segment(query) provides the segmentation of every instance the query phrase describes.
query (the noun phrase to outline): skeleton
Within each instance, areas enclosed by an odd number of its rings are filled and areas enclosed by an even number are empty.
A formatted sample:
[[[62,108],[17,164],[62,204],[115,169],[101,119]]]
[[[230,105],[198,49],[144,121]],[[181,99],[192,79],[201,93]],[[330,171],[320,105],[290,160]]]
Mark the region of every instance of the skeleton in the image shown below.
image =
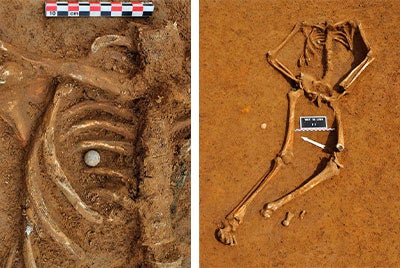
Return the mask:
[[[55,218],[43,195],[44,187],[37,180],[44,173],[63,195],[69,204],[83,220],[85,224],[96,226],[108,225],[113,226],[135,224],[127,222],[127,218],[111,213],[106,215],[87,204],[71,184],[68,172],[63,167],[60,157],[59,145],[71,139],[82,136],[75,149],[78,155],[90,149],[94,149],[112,152],[128,159],[135,158],[134,162],[164,166],[163,174],[152,174],[152,170],[148,169],[148,173],[139,176],[153,176],[154,180],[145,180],[140,186],[132,168],[115,170],[105,167],[90,168],[83,171],[90,176],[107,176],[117,186],[112,188],[101,188],[91,189],[90,195],[93,200],[101,199],[141,216],[145,229],[142,235],[142,245],[147,248],[146,264],[150,266],[163,267],[179,267],[181,261],[175,242],[169,217],[169,205],[167,201],[172,198],[169,188],[169,180],[163,179],[162,175],[170,176],[171,162],[173,152],[171,140],[177,133],[188,132],[190,127],[190,120],[184,117],[176,122],[159,114],[161,110],[149,107],[145,114],[147,118],[138,118],[132,111],[132,103],[145,99],[149,88],[155,82],[150,80],[151,74],[159,79],[164,75],[159,69],[165,67],[157,61],[166,62],[170,59],[154,44],[163,43],[159,46],[171,47],[180,40],[176,26],[170,23],[163,29],[145,29],[135,27],[136,38],[116,35],[108,35],[97,38],[92,45],[88,59],[69,62],[44,58],[26,52],[0,39],[0,50],[14,57],[14,62],[3,65],[0,74],[0,84],[18,88],[27,76],[35,77],[37,81],[28,83],[28,92],[36,92],[26,97],[18,96],[22,101],[13,99],[7,112],[1,115],[14,129],[23,146],[28,144],[35,126],[26,110],[20,108],[32,102],[44,106],[48,105],[42,121],[34,135],[26,169],[27,198],[26,221],[26,228],[23,252],[26,267],[37,267],[38,253],[41,247],[32,240],[48,236],[77,264],[89,266],[93,258],[82,245],[70,238]],[[96,66],[97,52],[112,47],[121,47],[125,49],[143,51],[145,59],[151,62],[144,70],[132,77],[127,73],[112,73],[102,70]],[[70,98],[79,90],[79,85],[94,89],[107,97],[98,99],[90,96],[83,97],[68,107],[63,107],[63,100]],[[142,134],[154,136],[147,142],[140,142],[149,149],[149,155],[140,160],[134,155],[136,144],[140,143],[138,135]],[[101,139],[85,139],[85,133],[96,130],[102,130],[119,137],[119,140]],[[94,111],[101,112],[119,120],[99,118],[85,120],[84,114]],[[155,207],[160,211],[158,217],[146,215],[146,211]],[[14,248],[7,262],[7,267],[11,266],[16,253]],[[167,163],[161,159],[152,159],[156,153],[166,155]],[[149,200],[151,204],[138,200],[138,191]],[[50,86],[55,77],[59,80],[55,89]],[[170,254],[169,262],[160,261],[165,254]],[[158,135],[147,133],[153,130],[155,125],[159,131]],[[64,131],[60,128],[59,121],[65,121]],[[42,114],[37,111],[33,118],[39,118]],[[158,188],[152,190],[151,184],[157,183]],[[127,263],[120,263],[110,260],[112,264],[122,265]],[[160,222],[158,227],[154,225],[155,218]],[[150,127],[142,125],[146,120]],[[54,95],[51,101],[49,95]],[[161,191],[163,197],[158,196]]]
[[[272,213],[295,198],[305,193],[324,181],[338,175],[342,167],[337,156],[344,150],[344,134],[341,113],[338,102],[340,98],[347,94],[349,88],[370,63],[374,60],[370,46],[366,38],[361,24],[353,21],[343,21],[335,24],[326,23],[316,24],[310,24],[303,22],[295,25],[292,31],[277,48],[267,53],[267,61],[294,85],[292,89],[287,95],[289,104],[288,111],[288,121],[285,140],[281,150],[274,159],[272,167],[253,187],[241,201],[225,218],[221,227],[217,229],[216,235],[220,242],[227,245],[237,245],[235,234],[236,230],[243,221],[247,208],[254,199],[279,171],[283,167],[291,163],[293,156],[293,148],[296,101],[302,95],[318,106],[325,104],[332,109],[335,117],[337,139],[336,148],[330,152],[330,159],[323,170],[305,183],[277,200],[266,204],[260,212],[263,217],[270,218]],[[302,72],[298,75],[294,75],[291,70],[277,59],[277,55],[288,42],[300,31],[305,37],[304,50],[298,61],[298,67],[305,69],[309,64],[318,51],[322,52],[322,61],[324,68],[322,78],[318,79],[314,75]],[[359,51],[354,51],[354,42],[353,37],[357,34],[364,47],[365,53],[363,60],[349,72],[345,78],[338,81],[333,81],[333,52],[336,45],[342,45],[354,55]]]

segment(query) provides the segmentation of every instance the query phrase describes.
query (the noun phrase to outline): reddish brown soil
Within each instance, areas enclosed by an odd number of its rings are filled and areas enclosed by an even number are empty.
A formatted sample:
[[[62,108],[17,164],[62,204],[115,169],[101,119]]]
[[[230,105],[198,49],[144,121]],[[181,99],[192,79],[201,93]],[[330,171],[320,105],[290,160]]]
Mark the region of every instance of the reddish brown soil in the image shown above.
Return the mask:
[[[0,84],[0,137],[0,265],[6,267],[34,267],[27,264],[30,252],[26,245],[30,243],[37,267],[145,267],[171,263],[183,267],[190,267],[190,1],[161,1],[154,1],[156,9],[152,17],[144,19],[98,18],[44,18],[44,1],[16,1],[0,4],[0,41],[7,42],[8,51],[0,51],[1,80],[5,69],[11,72],[5,83]],[[93,224],[77,212],[54,182],[55,163],[45,164],[52,154],[47,151],[42,139],[54,127],[54,138],[58,159],[72,187],[83,201],[106,220],[101,224]],[[128,149],[125,156],[104,148],[99,150],[102,160],[100,167],[126,174],[126,179],[120,180],[113,173],[97,174],[83,163],[84,150],[78,148],[84,140],[106,140],[112,142],[124,142]],[[56,241],[40,216],[41,210],[34,201],[37,196],[43,199],[51,219],[55,221],[62,232],[84,251],[85,257],[80,259]],[[74,126],[88,120],[106,121],[113,125],[122,124],[127,133],[117,134],[106,127],[91,129],[62,138]],[[91,55],[91,45],[97,37],[113,34],[132,38],[129,46],[109,46]],[[73,110],[76,106],[99,102],[110,104],[112,112],[105,112],[100,109]],[[58,95],[64,92],[58,110],[53,109]],[[84,73],[82,66],[91,66],[91,71]],[[112,193],[123,198],[119,201],[113,199]],[[125,92],[118,92],[132,82],[132,88],[127,87]],[[96,194],[99,189],[112,194]],[[32,227],[29,237],[24,232]],[[105,83],[97,83],[100,75]],[[117,92],[108,91],[117,85]],[[51,124],[51,115],[57,119]],[[107,81],[115,82],[107,86]],[[50,62],[55,65],[43,65]]]
[[[200,263],[202,267],[246,267],[295,266],[299,267],[332,266],[336,267],[359,266],[375,266],[396,267],[400,265],[400,224],[399,166],[400,156],[399,143],[400,113],[398,24],[400,7],[396,1],[229,1],[202,0],[200,4],[200,241]],[[223,245],[216,240],[215,231],[219,224],[270,166],[271,161],[279,151],[284,140],[287,112],[286,93],[290,90],[290,86],[283,76],[268,64],[265,57],[267,51],[276,47],[287,35],[296,23],[304,21],[315,23],[327,21],[333,22],[354,19],[361,21],[376,58],[350,89],[350,94],[340,100],[344,125],[346,149],[340,154],[340,161],[344,166],[339,175],[322,183],[309,192],[276,211],[269,220],[261,217],[259,212],[265,203],[273,200],[292,190],[313,174],[322,158],[328,156],[318,148],[299,139],[303,135],[323,143],[334,144],[335,137],[326,133],[295,133],[294,162],[283,170],[261,193],[251,205],[236,235],[239,245],[232,247]],[[306,99],[301,97],[296,112],[296,123],[299,115],[327,115],[330,127],[333,123],[333,113],[327,108],[318,108]],[[280,224],[288,210],[296,214],[289,227],[284,227]],[[290,47],[287,56],[292,52],[296,58],[302,52]],[[298,219],[297,215],[302,209],[307,212],[303,220]],[[264,121],[268,127],[264,130],[259,127]]]

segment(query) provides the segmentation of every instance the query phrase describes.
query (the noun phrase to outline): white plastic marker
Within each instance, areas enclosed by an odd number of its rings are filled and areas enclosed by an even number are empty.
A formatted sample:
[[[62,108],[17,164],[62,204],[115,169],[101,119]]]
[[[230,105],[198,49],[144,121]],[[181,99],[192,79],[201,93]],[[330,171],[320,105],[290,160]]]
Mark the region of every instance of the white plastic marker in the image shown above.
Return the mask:
[[[327,117],[325,116],[300,116],[300,127],[299,129],[295,129],[295,132],[310,131],[333,131],[336,129],[332,128],[328,128],[327,125]]]
[[[154,6],[152,2],[76,2],[52,2],[45,2],[45,11],[46,17],[147,17],[151,16],[154,10]]]
[[[325,148],[325,145],[322,144],[308,138],[303,136],[300,137],[303,139],[303,140],[308,142],[314,145],[323,149]]]

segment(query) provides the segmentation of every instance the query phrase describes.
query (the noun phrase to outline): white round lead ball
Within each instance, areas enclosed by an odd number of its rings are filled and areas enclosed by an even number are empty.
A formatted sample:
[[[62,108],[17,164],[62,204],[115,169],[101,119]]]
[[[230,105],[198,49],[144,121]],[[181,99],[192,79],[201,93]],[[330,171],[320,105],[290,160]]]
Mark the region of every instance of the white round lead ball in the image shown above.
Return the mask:
[[[262,128],[260,129],[264,129],[263,130],[267,128],[267,124],[266,123],[262,123],[260,127]]]
[[[84,156],[84,161],[87,166],[93,167],[97,166],[100,162],[100,154],[95,150],[90,150],[86,152]]]

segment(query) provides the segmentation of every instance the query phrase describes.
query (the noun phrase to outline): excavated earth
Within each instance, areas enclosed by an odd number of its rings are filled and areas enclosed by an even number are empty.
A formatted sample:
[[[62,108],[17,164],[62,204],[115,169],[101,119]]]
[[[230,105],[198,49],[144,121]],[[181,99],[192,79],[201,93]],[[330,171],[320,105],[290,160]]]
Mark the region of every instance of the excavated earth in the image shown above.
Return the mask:
[[[0,138],[0,267],[116,267],[190,267],[190,0],[154,1],[155,11],[151,18],[45,18],[44,13],[44,1],[18,1],[0,3]],[[101,157],[100,165],[92,169],[84,163],[83,156],[88,149],[97,149]],[[130,42],[114,43],[111,36],[105,44],[94,52],[91,46],[98,37],[117,34]]]
[[[347,1],[275,0],[271,1],[253,0],[244,2],[221,0],[202,0],[200,5],[200,262],[202,267],[398,267],[400,263],[400,186],[399,177],[400,145],[399,34],[398,30],[400,6],[397,1]],[[344,20],[357,20],[362,23],[367,38],[371,45],[375,58],[349,89],[349,94],[340,99],[344,127],[345,149],[339,156],[344,167],[337,176],[324,182],[276,211],[270,219],[264,219],[259,212],[265,203],[272,201],[297,187],[322,168],[317,165],[327,154],[317,147],[302,140],[301,135],[331,146],[336,143],[334,132],[312,132],[294,133],[294,161],[272,180],[249,207],[243,222],[236,234],[238,244],[232,247],[218,243],[214,232],[225,217],[269,168],[272,160],[279,151],[284,139],[287,114],[287,92],[291,89],[288,81],[265,61],[267,51],[275,48],[289,33],[295,24],[304,21],[311,23],[338,22]],[[332,111],[324,106],[318,108],[304,98],[300,98],[296,112],[296,129],[300,115],[327,115],[329,127],[334,127]],[[287,45],[281,57],[285,60],[298,59],[302,52],[301,47]],[[286,228],[281,223],[288,211],[296,215]],[[334,60],[348,62],[334,49]],[[298,217],[301,210],[307,211],[302,220]],[[266,126],[265,130],[260,127],[263,122]],[[333,68],[344,68],[341,64]]]

